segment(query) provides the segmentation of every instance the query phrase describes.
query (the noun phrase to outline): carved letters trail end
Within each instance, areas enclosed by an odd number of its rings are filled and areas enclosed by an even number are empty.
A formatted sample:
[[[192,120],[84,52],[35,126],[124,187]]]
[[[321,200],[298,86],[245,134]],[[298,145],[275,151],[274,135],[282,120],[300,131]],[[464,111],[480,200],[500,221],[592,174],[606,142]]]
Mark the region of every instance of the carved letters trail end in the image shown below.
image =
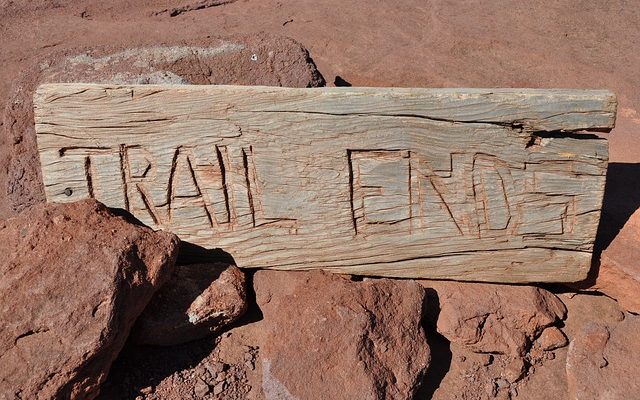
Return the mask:
[[[608,91],[345,88],[298,89],[224,86],[114,86],[79,84],[50,84],[41,86],[35,96],[36,131],[47,201],[64,202],[93,197],[111,207],[126,209],[150,227],[172,231],[186,241],[209,248],[222,248],[234,257],[239,266],[284,269],[320,268],[353,274],[507,282],[569,282],[586,278],[600,213],[608,158],[607,141],[593,134],[574,131],[608,131],[614,126],[616,99]]]

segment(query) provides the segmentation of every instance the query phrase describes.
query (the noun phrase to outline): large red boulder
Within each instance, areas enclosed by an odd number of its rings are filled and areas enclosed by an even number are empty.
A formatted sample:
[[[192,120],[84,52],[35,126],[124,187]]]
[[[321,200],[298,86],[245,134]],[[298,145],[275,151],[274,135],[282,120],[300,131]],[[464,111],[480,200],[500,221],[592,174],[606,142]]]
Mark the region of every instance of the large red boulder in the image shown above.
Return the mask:
[[[91,399],[97,395],[100,383],[105,379],[111,364],[123,346],[133,324],[154,293],[172,274],[179,241],[175,235],[135,225],[113,214],[104,206],[92,199],[76,203],[41,205],[23,212],[20,216],[0,223],[0,322],[0,399]]]
[[[178,400],[188,398],[237,399],[408,399],[418,398],[418,390],[430,363],[430,350],[421,324],[424,296],[424,290],[413,281],[383,279],[352,281],[348,277],[320,272],[257,271],[252,278],[258,309],[249,310],[245,323],[216,337],[174,347],[155,347],[151,352],[142,347],[132,346],[122,355],[105,385],[102,399],[137,398],[152,400]]]
[[[416,282],[384,279],[355,282],[345,277],[321,272],[293,272],[259,271],[253,276],[257,302],[265,318],[260,323],[259,366],[262,372],[261,389],[267,399],[351,399],[355,397],[365,399],[412,399],[429,364],[430,353],[421,324],[424,291]]]
[[[635,212],[606,249],[602,253],[597,277],[593,288],[617,300],[625,310],[635,313],[640,313],[640,209]]]
[[[463,345],[476,352],[505,354],[520,357],[524,355],[529,345],[548,327],[563,319],[566,313],[565,305],[553,294],[539,287],[476,283],[467,283],[448,281],[419,281],[426,287],[430,302],[429,315],[432,322],[436,325],[437,331],[451,342]]]

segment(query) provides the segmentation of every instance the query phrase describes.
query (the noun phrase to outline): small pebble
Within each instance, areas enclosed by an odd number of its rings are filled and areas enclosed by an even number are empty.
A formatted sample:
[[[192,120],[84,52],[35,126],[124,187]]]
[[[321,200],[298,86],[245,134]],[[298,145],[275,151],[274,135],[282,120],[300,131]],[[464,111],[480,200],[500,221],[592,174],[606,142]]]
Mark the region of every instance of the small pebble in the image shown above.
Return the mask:
[[[493,360],[493,355],[489,354],[482,354],[480,360],[482,366],[488,366],[492,364]]]
[[[537,340],[540,346],[543,350],[548,351],[554,350],[565,346],[568,344],[568,340],[562,331],[558,327],[552,326],[545,329]]]
[[[224,390],[224,382],[220,382],[215,386],[213,391],[214,393],[214,395],[218,395],[222,393]]]
[[[153,393],[153,389],[154,390],[152,386],[148,386],[146,387],[141,389],[140,392],[145,395]]]
[[[509,382],[506,379],[500,378],[495,381],[495,382],[498,388],[502,389],[506,388],[510,386]]]
[[[208,384],[202,380],[203,379],[198,378],[195,384],[194,391],[195,395],[200,398],[204,397],[204,396],[210,392],[210,388]]]
[[[524,360],[519,358],[515,358],[509,362],[506,367],[504,372],[504,376],[508,381],[513,383],[519,381],[523,376],[525,371],[525,367]]]

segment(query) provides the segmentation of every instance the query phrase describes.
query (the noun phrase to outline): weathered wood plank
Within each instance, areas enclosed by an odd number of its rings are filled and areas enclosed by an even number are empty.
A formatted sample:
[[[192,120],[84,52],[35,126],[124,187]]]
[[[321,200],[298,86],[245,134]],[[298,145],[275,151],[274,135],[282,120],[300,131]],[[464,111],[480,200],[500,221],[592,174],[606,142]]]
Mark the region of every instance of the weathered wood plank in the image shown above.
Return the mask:
[[[600,212],[607,162],[607,141],[594,135],[568,133],[580,130],[609,130],[615,125],[616,97],[608,91],[550,90],[330,88],[307,89],[219,86],[112,86],[81,84],[51,84],[41,86],[35,96],[36,129],[46,194],[49,201],[71,201],[92,196],[110,206],[127,209],[146,224],[175,232],[184,240],[206,247],[218,247],[230,253],[241,267],[292,269],[320,268],[355,274],[509,282],[569,282],[586,277]]]

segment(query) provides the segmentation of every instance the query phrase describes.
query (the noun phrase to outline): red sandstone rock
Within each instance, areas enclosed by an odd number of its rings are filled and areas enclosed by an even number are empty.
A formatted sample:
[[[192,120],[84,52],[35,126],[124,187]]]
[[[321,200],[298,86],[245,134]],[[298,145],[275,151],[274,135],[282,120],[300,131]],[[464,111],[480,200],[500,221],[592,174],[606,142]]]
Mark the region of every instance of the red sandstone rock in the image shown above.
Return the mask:
[[[177,266],[169,282],[156,293],[137,321],[132,331],[132,338],[136,343],[143,344],[169,346],[183,343],[205,337],[238,319],[245,311],[247,307],[246,299],[245,276],[236,266],[221,263]]]
[[[231,400],[284,399],[411,399],[429,363],[430,351],[420,324],[424,293],[420,286],[410,281],[379,280],[351,281],[347,277],[318,272],[257,271],[254,276],[254,288],[261,313],[257,310],[246,318],[251,322],[236,327],[220,336],[173,347],[155,348],[150,352],[141,347],[131,347],[117,362],[105,386],[103,399],[140,397],[149,400],[180,400],[194,397],[196,390],[205,392],[203,382],[211,389],[203,398]],[[139,390],[150,386],[152,390]]]
[[[146,400],[185,400],[189,399],[224,400],[265,400],[260,391],[261,381],[259,377],[260,362],[255,361],[259,351],[256,336],[259,332],[250,324],[240,326],[218,336],[170,347],[127,346],[113,365],[108,379],[103,385],[99,398],[101,400],[127,399]]]
[[[321,272],[293,272],[259,271],[254,275],[254,287],[258,304],[264,316],[261,326],[260,363],[262,374],[262,390],[266,399],[350,399],[354,398],[373,399],[412,399],[429,362],[429,349],[420,322],[422,314],[424,291],[416,282],[384,279],[353,282],[344,277]]]
[[[42,205],[26,211],[19,217],[0,222],[0,322],[0,399],[90,399],[96,396],[100,384],[105,378],[112,362],[124,344],[132,324],[156,291],[171,275],[179,241],[174,235],[134,225],[114,215],[102,205],[91,199],[77,203]]]
[[[517,386],[518,398],[535,400],[554,399],[612,399],[635,398],[633,395],[620,397],[623,392],[610,391],[610,385],[627,385],[623,378],[619,381],[608,372],[603,372],[601,366],[605,364],[604,359],[614,364],[611,368],[615,371],[628,368],[638,374],[638,367],[632,362],[638,350],[626,343],[638,342],[637,333],[626,331],[615,346],[632,353],[629,365],[625,357],[605,355],[609,340],[609,332],[616,331],[625,317],[619,305],[613,300],[605,296],[578,294],[564,294],[559,297],[567,306],[567,317],[563,330],[571,341],[570,348],[565,347],[549,352],[542,352],[542,357],[537,358],[541,361],[530,368],[524,380]],[[534,345],[528,358],[535,358],[534,353],[540,350],[543,333]],[[607,365],[604,369],[611,367]]]
[[[573,294],[569,293],[560,295],[561,299],[567,308],[567,317],[564,323],[563,331],[570,340],[579,335],[584,326],[595,323],[603,325],[607,327],[612,327],[624,320],[625,315],[619,304],[614,300],[608,297],[600,295],[584,294]]]
[[[423,399],[431,398],[435,400],[466,400],[513,399],[550,399],[559,400],[566,399],[566,380],[564,372],[564,361],[557,362],[552,355],[549,359],[533,359],[529,357],[525,359],[501,354],[485,354],[475,353],[463,345],[452,343],[450,347],[451,357],[447,373],[434,391],[432,397],[423,397]],[[428,375],[426,385],[430,384],[428,379],[433,378]],[[435,357],[432,363],[436,362]]]
[[[626,319],[613,327],[609,327],[596,323],[587,324],[570,343],[566,366],[570,399],[606,399],[619,400],[636,398],[640,392],[640,383],[637,378],[640,373],[640,317],[628,315]]]
[[[540,346],[543,351],[549,351],[564,347],[568,344],[568,340],[562,331],[558,327],[552,326],[545,329],[537,340],[537,342]]]
[[[566,361],[566,371],[569,395],[569,399],[604,399],[619,400],[637,398],[640,391],[640,384],[636,377],[640,374],[640,316],[624,314],[616,302],[604,296],[586,295],[578,295],[567,299],[563,298],[568,309],[568,316],[565,329],[570,340]]]
[[[635,313],[640,313],[640,210],[637,210],[632,216],[612,242],[602,254],[597,278],[593,288],[602,292],[615,299],[628,311]]]
[[[571,348],[561,347],[554,350],[543,350],[557,346],[563,342],[564,333],[555,326],[546,328],[522,358],[493,353],[488,363],[483,357],[488,355],[474,353],[463,345],[454,343],[450,344],[451,358],[447,373],[436,389],[433,398],[438,400],[465,399],[515,399],[538,400],[554,399],[563,400],[569,399],[570,390],[574,399],[612,399],[635,398],[632,389],[624,391],[610,386],[623,386],[634,378],[632,374],[638,374],[636,356],[640,352],[635,348],[638,341],[638,333],[629,328],[620,330],[616,345],[608,350],[610,338],[602,347],[609,332],[616,332],[624,319],[624,314],[616,302],[606,296],[562,294],[559,298],[566,304],[567,316],[563,330],[572,342]],[[603,368],[611,368],[618,373],[625,368],[629,369],[628,375],[622,372],[619,380],[607,372],[602,372]],[[524,361],[524,375],[514,382],[511,378],[517,376],[521,364],[512,360]],[[620,355],[630,351],[630,364]],[[437,354],[439,348],[432,346],[433,354]],[[607,366],[602,368],[603,359],[607,360]],[[440,362],[434,357],[432,363]]]
[[[40,83],[53,82],[73,82],[159,84],[227,84],[302,87],[324,86],[324,79],[317,70],[306,49],[291,39],[270,35],[256,35],[183,42],[175,46],[167,45],[123,49],[94,47],[89,51],[71,56],[60,54],[39,61],[32,69],[24,71],[21,77],[17,78],[8,102],[0,132],[0,144],[4,140],[8,145],[0,150],[0,159],[5,157],[9,160],[6,172],[0,169],[0,203],[7,202],[9,207],[0,205],[0,210],[8,208],[16,212],[45,200],[35,139],[32,97],[35,89]]]
[[[534,367],[530,367],[526,377],[517,385],[516,390],[518,396],[514,399],[533,400],[567,400],[568,396],[567,379],[565,369],[567,349],[566,347],[551,352],[545,352],[544,357]]]
[[[421,281],[429,296],[429,317],[436,324],[438,332],[452,342],[462,344],[477,352],[508,354],[521,357],[526,351],[527,345],[547,327],[564,318],[566,310],[562,302],[553,294],[543,289],[531,286],[518,286],[476,283],[466,283],[439,281]],[[439,314],[435,315],[432,311],[439,308]]]

